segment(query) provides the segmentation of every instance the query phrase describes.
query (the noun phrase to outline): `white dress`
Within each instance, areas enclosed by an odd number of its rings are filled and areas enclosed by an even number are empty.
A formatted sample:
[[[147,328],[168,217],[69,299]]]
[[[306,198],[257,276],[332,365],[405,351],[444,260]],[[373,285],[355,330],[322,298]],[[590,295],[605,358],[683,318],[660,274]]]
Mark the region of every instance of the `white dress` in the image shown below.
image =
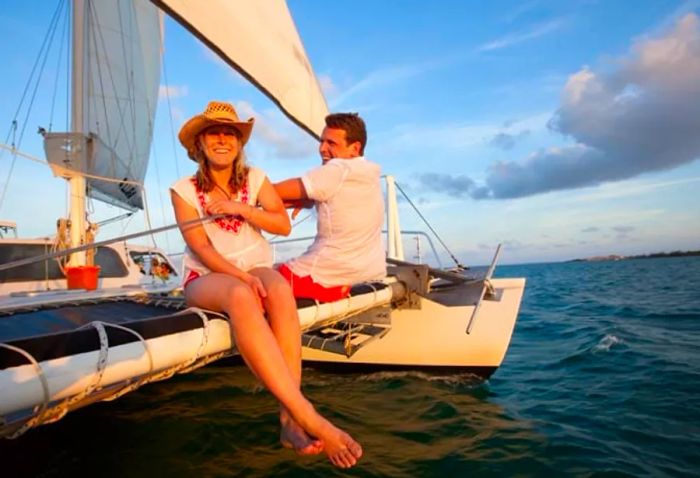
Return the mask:
[[[258,229],[239,216],[229,216],[218,220],[203,223],[206,234],[214,247],[220,254],[237,267],[245,271],[258,267],[271,267],[273,262],[271,248]],[[188,204],[196,209],[199,217],[204,217],[208,215],[205,211],[205,207],[211,200],[209,194],[197,189],[194,175],[178,179],[170,188]],[[264,172],[258,168],[250,167],[246,183],[232,199],[248,204],[254,207],[258,205],[258,194],[266,176]],[[186,280],[191,270],[201,275],[211,272],[205,265],[201,263],[195,253],[186,247],[183,260],[183,276]]]

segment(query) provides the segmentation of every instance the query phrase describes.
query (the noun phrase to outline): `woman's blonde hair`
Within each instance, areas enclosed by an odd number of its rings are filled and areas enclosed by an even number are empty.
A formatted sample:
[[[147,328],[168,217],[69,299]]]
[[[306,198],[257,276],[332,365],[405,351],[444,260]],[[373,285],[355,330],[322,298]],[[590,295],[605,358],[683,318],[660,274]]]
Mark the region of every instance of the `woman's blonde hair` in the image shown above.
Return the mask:
[[[214,189],[215,184],[210,174],[206,154],[201,147],[200,138],[202,133],[200,133],[195,140],[194,154],[194,158],[198,164],[198,170],[195,176],[198,188],[205,192],[209,192]],[[229,181],[229,185],[234,193],[237,193],[244,185],[248,175],[249,169],[246,163],[244,150],[240,134],[237,130],[233,129],[238,139],[239,147],[238,153],[233,163],[233,172]]]

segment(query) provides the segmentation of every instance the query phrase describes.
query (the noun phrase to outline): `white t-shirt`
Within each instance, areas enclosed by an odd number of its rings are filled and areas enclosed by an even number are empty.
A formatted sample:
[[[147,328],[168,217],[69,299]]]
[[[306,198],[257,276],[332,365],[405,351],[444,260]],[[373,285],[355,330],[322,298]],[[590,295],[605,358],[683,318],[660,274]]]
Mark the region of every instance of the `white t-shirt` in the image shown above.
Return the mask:
[[[383,278],[386,274],[385,253],[381,237],[381,233],[384,217],[384,204],[380,181],[380,166],[361,157],[349,159],[332,159],[325,164],[309,171],[301,178],[309,198],[316,201],[317,221],[317,233],[314,242],[303,255],[290,261],[287,266],[298,276],[310,275],[315,282],[325,286],[346,285]]]
[[[269,245],[258,229],[239,217],[231,216],[214,221],[203,223],[206,234],[217,251],[234,265],[245,271],[258,267],[272,267],[272,253]],[[205,206],[210,200],[209,194],[197,189],[193,176],[182,178],[173,184],[170,189],[174,191],[188,204],[196,209],[199,217],[206,217]],[[266,176],[264,172],[258,168],[250,167],[246,184],[241,188],[233,199],[254,206],[258,205],[258,194]],[[183,263],[183,269],[195,271],[202,275],[209,273],[209,269],[201,263],[194,252],[187,247],[184,254]]]

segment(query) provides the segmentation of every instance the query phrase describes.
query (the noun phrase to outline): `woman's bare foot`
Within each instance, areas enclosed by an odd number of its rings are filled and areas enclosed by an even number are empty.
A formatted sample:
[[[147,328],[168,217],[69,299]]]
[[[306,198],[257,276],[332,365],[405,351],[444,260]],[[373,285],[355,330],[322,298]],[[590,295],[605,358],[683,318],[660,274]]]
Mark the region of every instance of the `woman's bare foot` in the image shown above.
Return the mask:
[[[349,434],[338,428],[319,415],[320,422],[315,426],[309,429],[320,441],[323,445],[323,449],[332,463],[336,466],[342,468],[349,468],[355,465],[361,457],[363,452],[360,444],[352,438]]]
[[[283,414],[280,419],[281,423],[280,441],[285,448],[293,449],[298,455],[313,455],[318,454],[323,451],[323,443],[319,440],[311,437],[290,417]]]

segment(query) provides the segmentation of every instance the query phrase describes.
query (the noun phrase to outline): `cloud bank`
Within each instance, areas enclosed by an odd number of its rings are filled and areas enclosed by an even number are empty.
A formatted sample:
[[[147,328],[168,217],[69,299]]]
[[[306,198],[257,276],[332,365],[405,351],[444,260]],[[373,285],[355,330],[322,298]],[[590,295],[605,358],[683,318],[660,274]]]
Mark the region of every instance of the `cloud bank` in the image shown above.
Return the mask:
[[[475,198],[516,198],[552,191],[583,187],[635,177],[643,173],[670,169],[700,158],[700,18],[695,14],[687,14],[676,22],[671,31],[662,36],[636,41],[627,56],[618,60],[614,71],[595,73],[587,67],[570,76],[563,91],[560,106],[549,123],[550,128],[573,139],[575,143],[566,147],[543,149],[520,161],[497,161],[489,167],[484,186],[479,186],[464,175],[453,178],[446,175],[441,176],[442,181],[422,175],[421,182],[431,189],[450,192],[453,181],[457,181],[467,188],[463,193]]]

